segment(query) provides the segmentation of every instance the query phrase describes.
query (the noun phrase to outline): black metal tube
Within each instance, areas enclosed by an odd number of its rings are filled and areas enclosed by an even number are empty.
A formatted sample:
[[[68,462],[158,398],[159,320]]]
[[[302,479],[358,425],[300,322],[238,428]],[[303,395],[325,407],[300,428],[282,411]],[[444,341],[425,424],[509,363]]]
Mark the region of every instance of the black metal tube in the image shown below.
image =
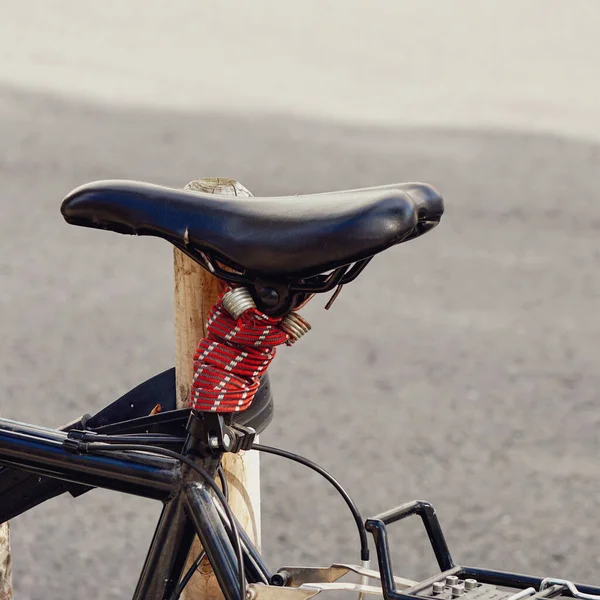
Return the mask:
[[[188,514],[193,522],[203,548],[206,553],[219,585],[226,600],[242,600],[239,579],[238,558],[227,534],[209,491],[202,483],[190,482],[184,486],[184,494],[186,501]]]
[[[465,566],[461,566],[461,573],[466,577],[474,577],[479,581],[493,585],[497,585],[510,587],[521,588],[533,587],[539,589],[542,578],[520,574],[503,572]]]
[[[381,521],[377,519],[367,519],[367,530],[371,532],[374,538],[375,543],[379,569],[381,577],[383,595],[385,600],[396,598],[396,591],[393,572],[393,568],[389,556],[389,546],[385,524]]]
[[[416,500],[390,510],[375,517],[367,521],[366,529],[369,529],[369,521],[380,521],[385,525],[391,524],[412,515],[416,515],[420,516],[427,533],[440,568],[443,572],[450,569],[455,565],[453,561],[434,507],[430,503],[425,501]]]
[[[62,444],[67,435],[62,432],[24,424],[0,418],[0,465],[6,465],[65,481],[120,491],[139,496],[164,500],[176,494],[181,484],[180,463],[174,459],[131,452],[113,453],[108,456],[74,454],[64,449]]]
[[[237,518],[235,518],[244,553],[246,577],[249,583],[262,583],[269,584],[272,575],[258,550],[240,523]],[[230,531],[230,525],[223,509],[217,504],[217,509],[220,515],[223,524],[227,531]]]
[[[466,566],[461,567],[464,576],[477,578],[481,582],[488,583],[493,585],[522,588],[531,587],[538,589],[543,578],[520,574],[492,570]],[[574,584],[581,593],[595,595],[600,595],[600,587],[584,584],[576,583]]]
[[[162,599],[170,598],[178,583],[194,538],[195,532],[189,521],[180,495],[165,504],[158,523],[143,569],[132,600],[146,600],[150,598]]]
[[[375,542],[384,600],[415,600],[415,590],[421,589],[421,585],[425,585],[425,582],[407,590],[401,592],[396,589],[389,549],[386,526],[383,520],[379,518],[367,519],[366,528],[372,533]],[[447,571],[447,574],[456,573],[460,572],[460,567],[456,566]]]

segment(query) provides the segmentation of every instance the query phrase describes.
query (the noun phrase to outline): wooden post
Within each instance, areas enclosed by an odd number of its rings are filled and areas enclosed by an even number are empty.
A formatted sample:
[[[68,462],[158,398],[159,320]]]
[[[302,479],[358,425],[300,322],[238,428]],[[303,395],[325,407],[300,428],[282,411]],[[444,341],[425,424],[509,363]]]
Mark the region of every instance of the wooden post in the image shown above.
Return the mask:
[[[193,372],[193,356],[199,341],[205,334],[205,324],[210,310],[223,288],[221,282],[176,248],[174,254],[174,268],[175,290],[174,294],[177,400],[177,408],[189,406],[189,395]],[[254,543],[260,547],[260,485],[258,452],[225,454],[223,464],[229,487],[229,503],[234,513]],[[186,587],[182,600],[215,600],[223,598],[206,559]],[[247,189],[234,180],[219,178],[207,178],[190,182],[185,189],[217,194],[247,197],[253,196]],[[202,549],[197,541],[192,547],[188,561],[189,566]]]
[[[0,525],[0,600],[10,600],[13,598],[12,591],[12,570],[10,544],[10,532],[9,523],[7,522]]]

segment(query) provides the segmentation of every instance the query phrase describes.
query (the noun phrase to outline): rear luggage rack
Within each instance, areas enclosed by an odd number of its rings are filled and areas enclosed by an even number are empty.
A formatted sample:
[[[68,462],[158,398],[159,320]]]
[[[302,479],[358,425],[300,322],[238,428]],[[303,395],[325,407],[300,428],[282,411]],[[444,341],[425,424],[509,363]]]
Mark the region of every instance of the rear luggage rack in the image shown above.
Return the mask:
[[[343,564],[334,564],[328,567],[284,567],[271,577],[271,585],[252,584],[248,586],[247,600],[277,600],[309,598],[326,591],[349,591],[358,592],[360,598],[370,595],[381,596],[386,600],[456,600],[538,600],[552,598],[575,598],[579,600],[600,600],[600,587],[579,584],[563,579],[536,577],[520,574],[454,564],[435,510],[430,503],[416,500],[366,520],[366,529],[373,535],[377,553],[379,571],[362,566]],[[388,541],[388,525],[413,515],[421,517],[424,526],[440,569],[438,573],[420,583],[394,576]],[[338,581],[348,574],[356,574],[359,582]]]

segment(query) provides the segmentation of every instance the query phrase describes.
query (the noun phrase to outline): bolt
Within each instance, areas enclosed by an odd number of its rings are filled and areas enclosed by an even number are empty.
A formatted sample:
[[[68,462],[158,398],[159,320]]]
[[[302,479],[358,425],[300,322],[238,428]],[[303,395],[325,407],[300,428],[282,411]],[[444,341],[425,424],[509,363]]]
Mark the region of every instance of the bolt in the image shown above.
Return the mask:
[[[436,594],[440,594],[444,593],[445,587],[443,582],[434,582],[433,585],[433,593]]]
[[[472,590],[477,588],[477,581],[474,579],[465,579],[464,584],[466,590]]]
[[[465,593],[465,589],[463,584],[455,585],[450,586],[451,591],[453,599],[454,598],[459,597]]]
[[[245,596],[246,600],[254,600],[257,596],[257,590],[252,587],[248,587],[246,590],[246,594]]]
[[[209,444],[211,448],[216,449],[219,447],[219,441],[217,437],[211,437],[209,440]]]
[[[227,433],[226,432],[223,436],[223,446],[225,450],[229,450],[231,447],[231,440],[232,442],[230,435]]]
[[[261,301],[264,305],[270,308],[274,308],[278,304],[279,300],[279,295],[277,291],[273,288],[269,287],[264,287],[259,290],[258,294]]]
[[[457,584],[458,582],[459,581],[457,576],[451,575],[449,576],[447,576],[445,580],[445,585],[448,586],[452,586]]]

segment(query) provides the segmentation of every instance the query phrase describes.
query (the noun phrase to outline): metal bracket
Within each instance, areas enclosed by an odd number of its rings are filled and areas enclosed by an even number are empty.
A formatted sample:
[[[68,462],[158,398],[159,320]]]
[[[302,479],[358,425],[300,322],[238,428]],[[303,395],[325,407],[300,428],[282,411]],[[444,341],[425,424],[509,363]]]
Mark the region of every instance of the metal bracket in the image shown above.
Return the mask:
[[[198,441],[196,449],[208,455],[215,453],[231,446],[232,439],[227,433],[227,429],[223,415],[215,412],[200,412],[191,410],[186,428],[190,435]]]
[[[287,580],[286,586],[299,587],[306,584],[325,583],[332,583],[337,581],[348,573],[353,573],[369,579],[375,579],[381,582],[381,577],[379,572],[362,566],[342,563],[335,563],[328,567],[283,567],[277,572],[285,576]],[[394,577],[394,580],[400,589],[405,589],[411,587],[418,582],[399,577]]]
[[[309,598],[319,593],[327,591],[343,591],[358,592],[361,596],[365,594],[382,595],[381,577],[378,572],[362,566],[348,564],[336,563],[328,567],[283,567],[272,579],[280,581],[284,585],[257,585],[247,586],[252,590],[249,596],[249,600],[269,600],[279,598]],[[399,577],[395,577],[394,581],[399,589],[404,589],[414,586],[417,582]],[[339,582],[338,580],[350,573],[360,576],[360,582]],[[369,585],[370,579],[378,581],[376,585]]]
[[[319,590],[315,590],[295,588],[289,588],[270,585],[258,584],[248,584],[246,590],[246,600],[285,600],[289,598],[291,600],[305,600],[311,598],[319,593]]]
[[[234,423],[227,428],[233,439],[232,445],[228,452],[238,453],[241,450],[250,450],[254,442],[256,435],[256,431],[254,428]]]
[[[256,436],[256,430],[251,427],[233,423],[228,423],[223,415],[215,412],[206,412],[191,411],[187,427],[188,432],[200,442],[202,448],[206,448],[209,453],[226,452],[236,453],[242,450],[250,450]]]

